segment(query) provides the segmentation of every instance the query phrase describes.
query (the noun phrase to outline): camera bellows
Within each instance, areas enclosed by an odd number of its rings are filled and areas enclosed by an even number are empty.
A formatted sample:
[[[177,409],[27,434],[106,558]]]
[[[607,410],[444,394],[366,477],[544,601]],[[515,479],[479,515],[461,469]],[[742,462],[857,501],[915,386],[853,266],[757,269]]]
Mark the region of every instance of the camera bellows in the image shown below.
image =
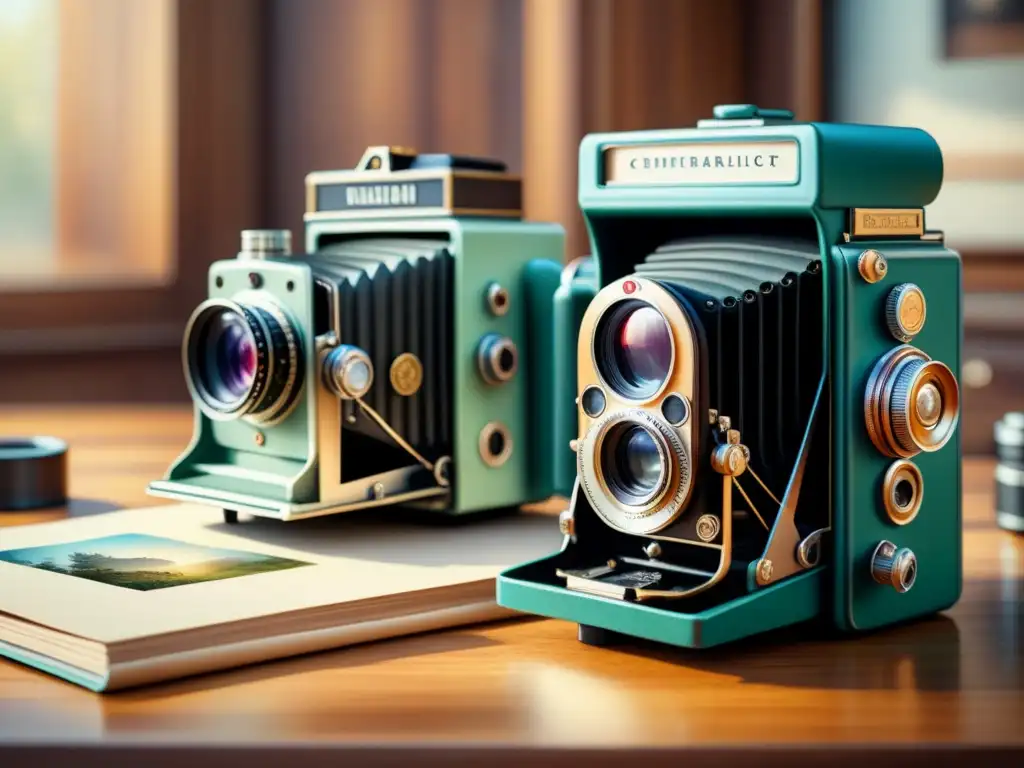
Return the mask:
[[[706,340],[710,407],[729,415],[753,453],[754,464],[780,480],[772,484],[780,490],[798,452],[822,372],[822,276],[817,243],[769,238],[716,238],[676,240],[660,247],[635,269],[637,274],[658,281],[682,294],[699,316]]]
[[[451,453],[453,260],[444,238],[376,238],[350,240],[325,246],[313,257],[319,323],[330,324],[325,308],[330,306],[329,292],[336,286],[339,300],[340,343],[357,346],[369,353],[375,373],[373,384],[363,399],[404,439],[430,460]],[[358,433],[378,440],[386,447],[394,443],[355,403],[346,402],[343,411],[343,426],[348,433]],[[348,469],[359,461],[345,450]],[[395,456],[398,464],[408,464],[408,455]],[[347,449],[360,442],[342,440]],[[382,445],[365,449],[380,452]]]

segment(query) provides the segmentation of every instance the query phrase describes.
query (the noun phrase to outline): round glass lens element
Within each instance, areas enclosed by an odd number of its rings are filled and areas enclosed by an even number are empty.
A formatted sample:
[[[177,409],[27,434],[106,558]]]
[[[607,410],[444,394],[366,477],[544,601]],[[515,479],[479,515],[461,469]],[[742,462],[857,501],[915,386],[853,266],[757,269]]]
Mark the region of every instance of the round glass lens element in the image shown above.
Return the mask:
[[[676,426],[682,425],[687,420],[688,414],[688,407],[687,402],[684,398],[677,394],[673,393],[666,397],[662,404],[662,412],[665,418],[671,425]]]
[[[594,418],[598,416],[604,411],[606,404],[604,393],[599,387],[591,386],[586,389],[583,394],[581,400],[583,409],[587,416]]]
[[[225,309],[211,316],[200,331],[197,346],[198,377],[209,397],[225,407],[236,405],[247,397],[253,386],[257,371],[257,353],[255,339],[245,319],[234,310]]]
[[[620,502],[635,505],[644,504],[657,494],[663,482],[665,471],[662,454],[652,434],[644,427],[634,424],[626,424],[611,433],[606,439],[602,464],[607,482],[612,492]]]
[[[641,301],[626,301],[611,309],[602,320],[598,330],[598,365],[609,384],[620,394],[631,399],[642,399],[652,396],[658,391],[669,374],[672,362],[673,346],[670,328],[663,315],[653,307]]]

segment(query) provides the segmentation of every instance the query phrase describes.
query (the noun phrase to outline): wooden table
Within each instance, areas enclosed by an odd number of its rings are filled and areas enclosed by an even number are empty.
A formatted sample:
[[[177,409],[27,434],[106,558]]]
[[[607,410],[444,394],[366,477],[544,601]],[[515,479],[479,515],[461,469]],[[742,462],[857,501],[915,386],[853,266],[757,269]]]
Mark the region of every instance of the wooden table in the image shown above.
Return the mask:
[[[0,660],[0,765],[64,763],[115,765],[272,765],[307,766],[415,762],[528,766],[556,763],[577,766],[734,765],[761,757],[764,764],[793,766],[795,760],[855,765],[960,764],[964,748],[989,765],[1014,764],[1024,753],[1024,539],[996,529],[992,521],[992,463],[971,459],[965,470],[965,586],[962,601],[946,616],[852,640],[807,637],[790,630],[718,650],[689,652],[641,644],[609,650],[581,646],[571,623],[529,619],[395,640],[106,696],[96,695],[24,667]],[[75,500],[67,509],[0,515],[0,524],[31,523],[122,506],[160,503],[144,494],[146,482],[161,473],[190,437],[191,419],[186,409],[0,409],[0,433],[53,433],[70,440],[70,490]],[[645,755],[623,755],[620,750],[648,750]]]

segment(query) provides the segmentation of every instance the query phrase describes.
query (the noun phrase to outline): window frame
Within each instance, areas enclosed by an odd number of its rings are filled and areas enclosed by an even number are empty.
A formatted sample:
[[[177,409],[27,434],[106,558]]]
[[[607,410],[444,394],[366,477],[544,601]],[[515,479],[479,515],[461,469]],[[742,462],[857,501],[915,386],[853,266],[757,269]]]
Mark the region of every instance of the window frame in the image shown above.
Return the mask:
[[[265,11],[263,3],[246,0],[177,0],[173,36],[172,178],[170,251],[171,269],[167,281],[152,285],[55,286],[49,290],[30,287],[0,288],[0,372],[0,398],[36,399],[38,393],[20,390],[11,379],[17,378],[18,365],[31,365],[34,357],[66,354],[81,357],[90,365],[89,354],[128,355],[141,351],[178,349],[187,314],[204,297],[207,266],[214,260],[231,256],[237,251],[239,230],[259,226],[263,205],[260,163],[263,135],[260,110],[263,81],[261,46]]]

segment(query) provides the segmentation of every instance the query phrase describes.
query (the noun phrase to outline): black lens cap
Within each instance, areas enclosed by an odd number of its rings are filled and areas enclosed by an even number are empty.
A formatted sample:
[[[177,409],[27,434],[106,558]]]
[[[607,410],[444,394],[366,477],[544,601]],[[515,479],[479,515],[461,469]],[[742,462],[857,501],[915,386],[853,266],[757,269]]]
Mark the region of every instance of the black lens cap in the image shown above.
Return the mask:
[[[66,470],[67,443],[55,437],[37,436],[0,438],[0,511],[17,511],[58,506],[63,506],[67,501]]]

